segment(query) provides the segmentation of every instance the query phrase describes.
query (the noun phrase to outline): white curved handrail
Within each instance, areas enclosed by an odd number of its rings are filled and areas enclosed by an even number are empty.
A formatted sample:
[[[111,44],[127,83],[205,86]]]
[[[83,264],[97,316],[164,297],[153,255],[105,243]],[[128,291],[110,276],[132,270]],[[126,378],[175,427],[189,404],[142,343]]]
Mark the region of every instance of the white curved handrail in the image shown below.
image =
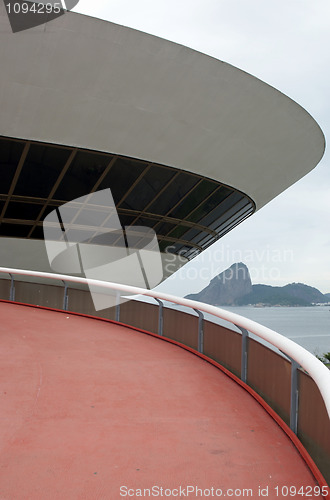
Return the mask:
[[[126,285],[58,274],[0,267],[0,273],[14,274],[59,280],[77,283],[92,285],[120,291],[126,293],[144,295],[202,311],[213,315],[245,329],[270,343],[296,361],[312,377],[319,389],[324,401],[330,419],[330,370],[313,355],[302,347],[291,340],[274,331],[251,320],[234,313],[207,304],[192,300],[173,296],[168,294]]]

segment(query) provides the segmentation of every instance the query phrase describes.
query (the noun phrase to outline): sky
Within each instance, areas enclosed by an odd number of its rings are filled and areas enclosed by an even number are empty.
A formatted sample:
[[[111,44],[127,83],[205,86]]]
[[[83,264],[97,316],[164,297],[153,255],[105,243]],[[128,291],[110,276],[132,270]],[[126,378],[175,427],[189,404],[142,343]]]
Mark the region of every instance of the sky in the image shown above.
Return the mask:
[[[89,15],[130,27],[182,44],[236,66],[270,84],[303,106],[319,123],[327,140],[330,134],[330,0],[139,0],[80,0],[74,11]],[[330,166],[328,150],[315,169],[206,250],[157,288],[162,291],[180,296],[199,291],[207,285],[211,279],[235,262],[244,261],[249,268],[253,284],[262,283],[279,286],[294,282],[302,282],[315,287],[325,294],[330,292]]]

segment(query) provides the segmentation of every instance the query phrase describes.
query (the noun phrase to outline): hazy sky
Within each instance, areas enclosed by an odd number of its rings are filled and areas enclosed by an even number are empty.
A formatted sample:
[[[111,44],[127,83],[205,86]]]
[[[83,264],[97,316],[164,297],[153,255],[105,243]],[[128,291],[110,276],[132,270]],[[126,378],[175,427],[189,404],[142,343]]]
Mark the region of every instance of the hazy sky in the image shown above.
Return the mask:
[[[139,0],[80,0],[75,11],[141,30],[182,44],[215,57],[247,71],[280,90],[304,107],[319,123],[327,139],[330,135],[330,0]],[[204,252],[160,287],[164,291],[180,295],[197,291],[207,285],[211,278],[239,259],[244,261],[250,269],[253,283],[281,285],[291,282],[304,282],[325,292],[330,292],[330,180],[329,155],[327,150],[322,160],[315,170],[283,193]]]

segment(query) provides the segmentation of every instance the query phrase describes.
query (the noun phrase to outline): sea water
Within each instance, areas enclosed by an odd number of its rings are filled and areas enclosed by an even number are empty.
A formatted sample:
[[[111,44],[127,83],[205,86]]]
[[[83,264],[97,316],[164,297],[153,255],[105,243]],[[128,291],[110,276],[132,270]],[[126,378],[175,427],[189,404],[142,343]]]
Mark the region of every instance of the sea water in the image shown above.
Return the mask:
[[[300,307],[263,307],[243,306],[241,307],[226,307],[226,310],[231,311],[246,317],[274,330],[292,340],[314,354],[321,355],[330,351],[330,306]]]

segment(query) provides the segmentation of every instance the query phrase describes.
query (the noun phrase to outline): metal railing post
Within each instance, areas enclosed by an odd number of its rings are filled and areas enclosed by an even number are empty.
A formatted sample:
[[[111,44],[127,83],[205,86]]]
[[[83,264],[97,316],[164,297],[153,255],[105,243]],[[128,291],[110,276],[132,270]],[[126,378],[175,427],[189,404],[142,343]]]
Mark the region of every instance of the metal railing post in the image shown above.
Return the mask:
[[[299,364],[291,358],[291,390],[290,413],[290,428],[296,435],[298,431],[298,423],[299,401],[298,375]]]
[[[62,281],[64,285],[64,291],[63,306],[63,310],[67,311],[68,309],[68,283],[67,285],[66,281],[62,280]]]
[[[241,331],[242,335],[242,341],[241,362],[241,380],[245,383],[247,383],[248,360],[248,350],[249,332],[245,329],[237,325],[234,325]]]
[[[10,297],[9,299],[10,301],[14,301],[15,299],[15,286],[14,277],[10,272],[9,275],[11,279],[10,293]]]
[[[204,314],[200,311],[198,309],[194,309],[194,311],[198,314],[199,318],[198,323],[198,351],[203,354],[204,350]]]
[[[115,321],[118,322],[120,321],[120,292],[117,291],[116,294],[116,298],[115,315]]]
[[[155,299],[159,306],[158,321],[158,335],[163,336],[163,309],[164,305],[162,301],[160,299],[156,298]]]

